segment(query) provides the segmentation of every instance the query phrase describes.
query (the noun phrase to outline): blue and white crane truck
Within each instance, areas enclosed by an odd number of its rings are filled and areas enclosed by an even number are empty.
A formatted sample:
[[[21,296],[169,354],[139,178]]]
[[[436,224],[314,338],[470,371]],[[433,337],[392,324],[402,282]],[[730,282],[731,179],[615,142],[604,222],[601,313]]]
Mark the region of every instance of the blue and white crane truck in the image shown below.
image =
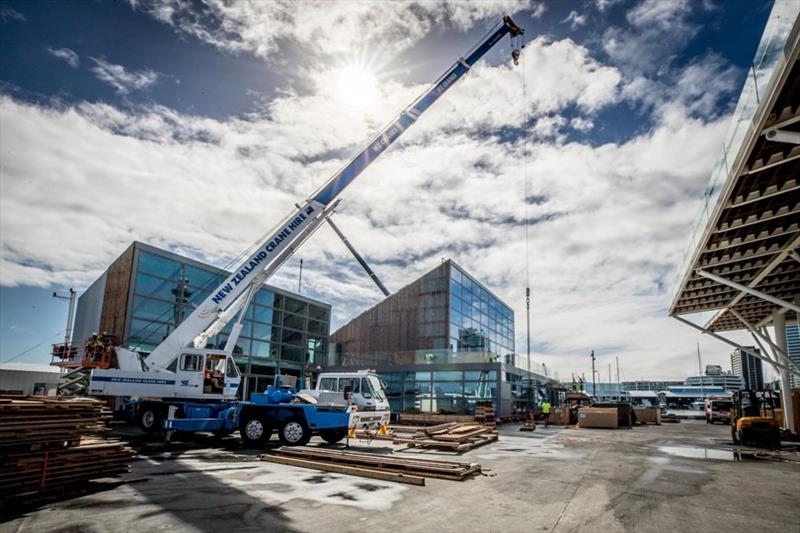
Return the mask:
[[[521,50],[513,45],[524,32],[507,15],[483,40],[457,61],[425,91],[374,137],[372,141],[321,187],[270,232],[242,254],[245,259],[214,291],[147,356],[121,347],[115,347],[119,368],[92,370],[90,394],[135,398],[128,404],[133,407],[143,428],[171,431],[230,433],[238,429],[245,444],[261,445],[276,429],[281,441],[287,444],[305,444],[314,432],[332,443],[342,439],[350,428],[376,429],[389,422],[389,406],[379,380],[368,371],[338,378],[335,383],[362,383],[363,390],[356,391],[346,386],[327,391],[321,384],[331,382],[324,373],[313,390],[293,391],[271,386],[264,394],[254,394],[250,401],[241,401],[236,398],[242,377],[231,354],[242,329],[245,311],[256,293],[270,277],[330,216],[338,204],[340,193],[499,41],[508,34],[512,41],[512,59],[516,62]],[[232,321],[232,328],[223,349],[206,348],[208,340],[218,334]]]

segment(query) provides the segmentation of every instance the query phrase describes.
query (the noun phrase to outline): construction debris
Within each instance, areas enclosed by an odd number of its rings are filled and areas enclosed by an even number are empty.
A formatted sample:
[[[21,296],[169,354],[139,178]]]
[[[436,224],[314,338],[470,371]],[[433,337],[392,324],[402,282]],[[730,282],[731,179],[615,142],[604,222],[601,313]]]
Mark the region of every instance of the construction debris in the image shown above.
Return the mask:
[[[463,463],[448,461],[436,461],[376,454],[306,447],[282,447],[261,456],[261,460],[337,473],[347,474],[417,485],[424,485],[426,477],[460,481],[471,475],[481,473],[480,463]]]
[[[6,502],[11,499],[30,501],[45,495],[70,492],[78,489],[90,480],[115,476],[128,471],[134,452],[119,441],[106,439],[95,435],[105,429],[104,421],[109,417],[103,403],[97,400],[38,397],[0,398],[0,501]]]

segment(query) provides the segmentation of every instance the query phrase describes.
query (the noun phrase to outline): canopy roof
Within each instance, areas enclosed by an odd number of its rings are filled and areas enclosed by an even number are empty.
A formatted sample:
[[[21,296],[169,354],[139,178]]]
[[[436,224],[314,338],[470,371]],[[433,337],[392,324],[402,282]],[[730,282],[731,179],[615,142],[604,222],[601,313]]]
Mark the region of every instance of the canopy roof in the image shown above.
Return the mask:
[[[798,58],[800,2],[777,2],[767,24],[754,61],[754,66],[740,97],[723,150],[706,191],[703,209],[696,223],[673,294],[669,315],[717,311],[704,327],[712,331],[728,331],[745,328],[737,314],[755,327],[767,324],[776,310],[786,311],[786,320],[795,319],[795,312],[779,303],[765,299],[764,295],[794,304],[800,303],[800,256],[796,250],[800,247],[800,144],[767,139],[766,133],[776,130],[800,134],[800,72]],[[755,289],[759,294],[753,294],[745,289]]]

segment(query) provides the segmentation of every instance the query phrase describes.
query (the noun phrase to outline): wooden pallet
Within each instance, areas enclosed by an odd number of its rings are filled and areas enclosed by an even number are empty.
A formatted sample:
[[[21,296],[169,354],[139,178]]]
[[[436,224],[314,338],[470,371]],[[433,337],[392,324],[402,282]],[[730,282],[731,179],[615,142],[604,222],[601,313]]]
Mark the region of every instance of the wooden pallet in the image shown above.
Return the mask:
[[[426,477],[459,481],[481,472],[481,466],[476,463],[462,463],[447,461],[435,461],[386,455],[307,447],[300,448],[282,447],[260,457],[262,460],[284,464],[340,473],[424,486]]]

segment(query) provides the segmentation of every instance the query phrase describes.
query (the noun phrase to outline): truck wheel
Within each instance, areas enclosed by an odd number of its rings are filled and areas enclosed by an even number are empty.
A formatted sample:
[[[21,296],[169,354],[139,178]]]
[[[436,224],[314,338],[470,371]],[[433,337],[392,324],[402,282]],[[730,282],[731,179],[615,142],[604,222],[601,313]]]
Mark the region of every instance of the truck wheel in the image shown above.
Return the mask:
[[[256,415],[245,415],[240,425],[240,432],[241,438],[245,446],[250,447],[261,447],[268,441],[272,433],[272,429],[263,417]]]
[[[146,405],[139,409],[139,425],[143,432],[148,433],[155,433],[163,430],[164,421],[163,416],[160,410],[151,405]]]
[[[343,429],[336,429],[332,430],[321,430],[320,433],[321,438],[330,444],[334,444],[339,442],[347,436],[347,431]]]
[[[279,431],[279,440],[285,445],[293,446],[304,445],[310,440],[311,435],[310,431],[303,421],[296,419],[289,419],[283,423]]]

